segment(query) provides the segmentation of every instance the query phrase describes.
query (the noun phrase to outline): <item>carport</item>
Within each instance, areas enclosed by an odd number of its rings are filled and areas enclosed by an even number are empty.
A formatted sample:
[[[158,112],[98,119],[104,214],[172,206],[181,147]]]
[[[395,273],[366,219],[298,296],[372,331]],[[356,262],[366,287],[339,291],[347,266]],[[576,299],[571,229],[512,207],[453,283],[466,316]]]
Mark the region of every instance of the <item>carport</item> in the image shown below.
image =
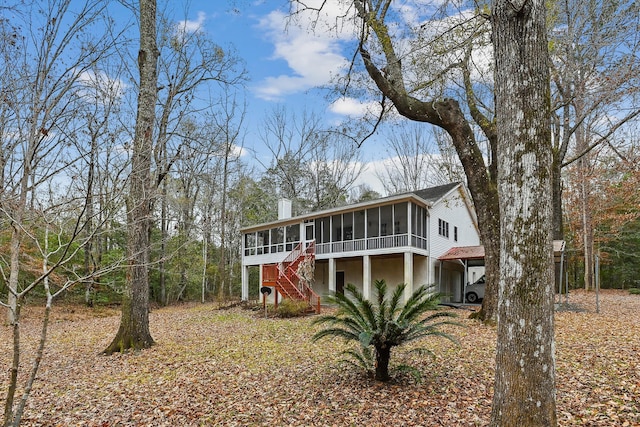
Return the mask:
[[[461,301],[451,301],[458,303],[465,303],[464,289],[466,284],[468,281],[469,266],[484,266],[485,262],[484,259],[485,255],[484,248],[481,244],[480,246],[474,246],[454,247],[438,258],[440,262],[439,275],[439,283],[443,283],[442,278],[443,267],[445,262],[456,262],[463,265],[463,278],[461,285],[460,293],[462,297]]]
[[[442,283],[442,279],[443,263],[448,262],[460,262],[464,267],[464,275],[462,283],[462,301],[464,304],[464,287],[468,280],[468,271],[470,266],[484,266],[484,259],[485,255],[484,246],[474,246],[454,247],[438,258],[440,262],[440,272],[439,283]],[[554,240],[553,244],[555,267],[555,284],[559,294],[562,294],[562,280],[564,268],[564,264],[565,240]]]

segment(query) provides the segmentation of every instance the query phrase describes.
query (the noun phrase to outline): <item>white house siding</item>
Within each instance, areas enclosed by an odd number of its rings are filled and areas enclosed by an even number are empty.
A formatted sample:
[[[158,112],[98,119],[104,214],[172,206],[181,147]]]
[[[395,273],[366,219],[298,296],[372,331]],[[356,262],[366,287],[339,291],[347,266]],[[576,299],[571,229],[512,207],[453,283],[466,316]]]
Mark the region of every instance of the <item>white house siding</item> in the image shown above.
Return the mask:
[[[460,193],[457,188],[448,196],[434,205],[430,211],[430,215],[431,257],[436,259],[448,251],[451,247],[460,246],[474,246],[480,244],[478,232],[467,209],[466,201],[461,197]],[[439,218],[449,223],[449,238],[444,237],[439,234]],[[458,237],[457,241],[454,240],[454,227],[458,228]]]
[[[440,263],[437,259],[452,247],[461,246],[475,246],[480,244],[478,231],[467,209],[467,201],[461,196],[460,191],[456,190],[433,206],[430,213],[431,258],[433,263],[434,283],[439,283],[439,290],[443,295],[443,301],[452,302],[462,302],[462,292],[464,273],[464,266],[449,262],[444,264],[440,274]],[[449,237],[442,236],[439,231],[439,219],[448,222]],[[455,227],[457,227],[457,240],[455,240]]]

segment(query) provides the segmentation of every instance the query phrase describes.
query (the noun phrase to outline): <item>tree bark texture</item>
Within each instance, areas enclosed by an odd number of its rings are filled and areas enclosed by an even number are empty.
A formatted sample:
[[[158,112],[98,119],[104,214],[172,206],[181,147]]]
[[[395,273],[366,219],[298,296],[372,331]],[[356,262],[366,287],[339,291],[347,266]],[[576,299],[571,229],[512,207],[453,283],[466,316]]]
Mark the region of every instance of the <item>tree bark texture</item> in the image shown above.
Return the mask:
[[[157,61],[159,54],[156,44],[156,0],[140,0],[140,47],[138,59],[140,78],[137,116],[133,148],[128,207],[128,224],[127,251],[129,262],[126,275],[126,288],[124,293],[120,326],[115,338],[105,351],[106,354],[124,351],[128,349],[143,349],[152,346],[154,342],[149,329],[149,282],[148,269],[150,250],[149,244],[150,236],[152,193],[156,187],[152,181],[151,168],[155,114],[155,107],[157,96]]]
[[[498,330],[495,385],[490,426],[504,427],[553,426],[557,424],[555,401],[554,310],[552,230],[552,152],[550,126],[550,97],[549,68],[545,22],[545,6],[543,0],[494,0],[492,6],[493,40],[495,59],[495,83],[498,142],[498,191],[500,198],[501,231]]]

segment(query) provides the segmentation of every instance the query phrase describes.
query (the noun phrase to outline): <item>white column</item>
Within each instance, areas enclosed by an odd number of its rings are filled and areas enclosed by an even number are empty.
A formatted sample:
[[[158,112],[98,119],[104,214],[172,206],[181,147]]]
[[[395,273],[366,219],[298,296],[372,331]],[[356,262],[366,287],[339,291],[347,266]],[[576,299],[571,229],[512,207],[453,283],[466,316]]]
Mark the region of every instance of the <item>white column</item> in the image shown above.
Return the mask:
[[[336,263],[335,258],[329,258],[328,267],[328,288],[330,293],[335,293],[336,291]]]
[[[371,299],[371,264],[370,255],[363,255],[363,273],[362,277],[363,289],[363,297],[366,299]]]
[[[243,301],[247,301],[249,297],[249,286],[248,281],[249,275],[248,266],[244,265],[243,264],[241,271],[241,298]]]
[[[404,290],[404,295],[405,303],[410,298],[413,293],[414,289],[413,278],[414,277],[413,270],[413,254],[410,252],[404,252],[404,283],[406,283],[405,292]]]

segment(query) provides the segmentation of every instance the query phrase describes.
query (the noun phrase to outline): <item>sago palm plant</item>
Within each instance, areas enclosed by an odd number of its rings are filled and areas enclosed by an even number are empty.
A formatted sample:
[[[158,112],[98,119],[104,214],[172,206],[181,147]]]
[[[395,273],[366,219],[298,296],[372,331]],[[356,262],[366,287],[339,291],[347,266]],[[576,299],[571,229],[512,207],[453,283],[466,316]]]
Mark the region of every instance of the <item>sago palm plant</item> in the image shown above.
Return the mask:
[[[328,337],[340,337],[348,341],[359,343],[361,349],[344,351],[348,355],[354,357],[357,363],[362,366],[367,364],[367,359],[375,359],[375,380],[382,381],[389,381],[389,365],[392,348],[429,336],[439,336],[455,341],[454,337],[440,330],[440,326],[457,323],[441,318],[456,317],[451,312],[438,311],[427,315],[427,312],[437,308],[439,295],[430,291],[432,287],[420,286],[405,303],[401,304],[406,284],[399,284],[389,299],[387,295],[388,289],[385,280],[375,280],[375,289],[377,297],[375,304],[365,298],[352,283],[345,285],[345,294],[336,293],[326,297],[328,301],[338,306],[336,313],[320,316],[313,323],[328,326],[313,335],[312,340],[316,341]]]

